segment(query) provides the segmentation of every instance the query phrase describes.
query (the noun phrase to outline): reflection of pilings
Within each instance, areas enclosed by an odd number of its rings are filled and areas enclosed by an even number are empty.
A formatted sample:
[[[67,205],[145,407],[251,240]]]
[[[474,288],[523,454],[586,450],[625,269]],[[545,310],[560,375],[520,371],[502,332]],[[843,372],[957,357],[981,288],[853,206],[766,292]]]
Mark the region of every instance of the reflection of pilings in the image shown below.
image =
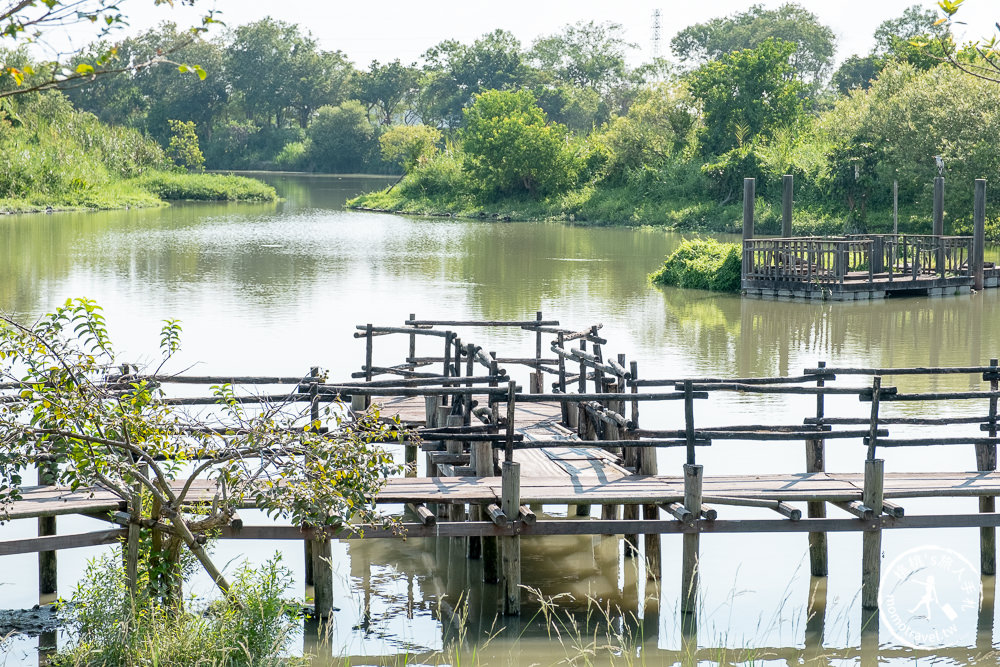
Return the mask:
[[[814,576],[810,579],[808,591],[807,612],[804,643],[805,648],[803,658],[807,664],[818,664],[823,656],[823,648],[827,607],[827,578],[823,576],[819,577]]]
[[[879,653],[879,611],[876,607],[875,609],[862,609],[860,664],[864,667],[870,666],[874,667],[878,665]]]
[[[977,651],[982,655],[993,654],[993,635],[995,612],[995,600],[996,576],[984,575],[981,578],[982,596],[977,625],[976,642]]]

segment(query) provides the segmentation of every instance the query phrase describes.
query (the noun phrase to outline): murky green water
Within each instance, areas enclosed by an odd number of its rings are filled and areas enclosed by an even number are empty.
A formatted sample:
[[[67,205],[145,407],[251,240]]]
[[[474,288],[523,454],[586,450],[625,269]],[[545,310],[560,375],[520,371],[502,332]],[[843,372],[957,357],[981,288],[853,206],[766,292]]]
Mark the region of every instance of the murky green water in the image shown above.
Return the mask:
[[[531,319],[537,309],[573,328],[603,322],[608,351],[638,360],[643,377],[794,374],[822,359],[833,365],[970,365],[1000,355],[1000,291],[937,300],[919,297],[868,303],[798,303],[761,301],[650,286],[645,277],[682,238],[662,231],[425,219],[341,211],[348,195],[387,182],[380,179],[267,175],[286,201],[273,205],[179,205],[160,210],[0,217],[0,307],[26,315],[44,312],[70,296],[88,296],[102,303],[120,350],[141,362],[155,357],[160,320],[170,317],[184,321],[184,347],[177,365],[202,372],[304,373],[313,364],[329,368],[333,378],[345,378],[362,363],[363,344],[351,337],[356,323],[399,323],[411,312],[426,318]],[[410,663],[474,662],[551,664],[589,652],[591,643],[624,645],[614,664],[692,662],[682,645],[676,611],[680,584],[680,538],[664,537],[662,579],[647,584],[644,570],[622,558],[618,540],[600,537],[523,540],[525,584],[539,590],[525,597],[557,598],[561,639],[549,635],[538,615],[545,605],[530,601],[524,620],[495,619],[495,588],[479,584],[481,566],[462,557],[459,543],[372,541],[335,545],[337,613],[328,638],[318,642],[307,627],[307,650],[351,658],[351,664],[378,664],[411,652]],[[792,664],[818,657],[828,664],[873,664],[875,654],[897,665],[936,658],[942,664],[963,664],[993,648],[992,579],[984,579],[988,605],[957,616],[955,633],[929,654],[898,646],[884,626],[879,638],[860,637],[860,536],[833,533],[825,612],[809,611],[810,585],[805,535],[752,536],[711,535],[702,538],[703,609],[697,660],[738,659],[726,650],[751,649],[754,663]],[[802,471],[802,443],[754,445],[722,442],[699,454],[707,474]],[[733,397],[698,405],[698,418],[710,423],[796,423],[811,410],[811,400]],[[918,531],[887,531],[882,546],[887,562],[915,545],[946,545],[978,563],[978,535],[976,530]],[[0,607],[15,608],[36,602],[34,555],[0,557]],[[886,470],[967,470],[975,465],[972,451],[938,448],[923,452],[886,452]],[[219,544],[216,560],[263,559],[280,547],[300,582],[303,564],[298,546],[240,541]],[[534,340],[515,330],[474,332],[467,337],[492,349],[531,354]],[[865,453],[859,442],[830,445],[828,470],[860,470]],[[60,553],[60,590],[67,595],[94,548]],[[463,642],[440,657],[429,653],[450,646],[457,632],[440,610],[466,607]],[[36,662],[34,639],[11,643],[5,665]],[[382,338],[376,346],[376,363],[399,361],[406,341]],[[674,424],[679,416],[671,407],[643,412],[644,427]],[[906,387],[970,387],[967,377],[910,382]],[[609,610],[614,637],[591,636],[588,627],[600,625],[599,606]],[[5,537],[30,536],[35,524],[29,520],[0,528]],[[681,454],[663,450],[660,472],[680,472]],[[98,522],[60,519],[60,530],[87,530]],[[908,513],[941,511],[941,504],[908,502]],[[857,415],[858,405],[831,400],[829,410]],[[973,510],[976,501],[952,501],[946,510]],[[193,591],[206,595],[210,583],[198,580]],[[955,406],[949,410],[979,413],[983,407]],[[760,515],[727,509],[726,518]],[[892,405],[888,415],[919,409]]]

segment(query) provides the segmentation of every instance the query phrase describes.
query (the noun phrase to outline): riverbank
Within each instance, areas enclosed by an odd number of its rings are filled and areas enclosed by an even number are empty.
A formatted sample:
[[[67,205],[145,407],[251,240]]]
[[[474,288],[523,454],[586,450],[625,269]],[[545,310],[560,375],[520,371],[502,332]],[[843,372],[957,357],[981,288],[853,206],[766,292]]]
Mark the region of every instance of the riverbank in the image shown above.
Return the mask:
[[[741,233],[743,212],[741,200],[720,203],[696,197],[686,198],[661,194],[652,189],[644,191],[627,186],[587,185],[562,194],[543,197],[520,196],[483,201],[459,188],[431,193],[422,192],[420,180],[411,174],[392,187],[363,194],[347,201],[346,207],[353,210],[396,213],[400,214],[526,222],[543,221],[563,221],[581,225],[604,226],[658,227],[666,230],[714,233]],[[793,233],[797,236],[832,236],[857,232],[890,233],[893,225],[891,210],[870,212],[863,225],[851,221],[846,213],[814,205],[795,205]],[[781,227],[781,202],[759,198],[756,203],[755,232],[761,235],[778,235]],[[931,212],[913,206],[900,207],[898,228],[901,233],[931,233]],[[971,234],[971,206],[968,217],[957,216],[945,224],[956,234]],[[987,241],[1000,243],[1000,220],[987,220]]]
[[[58,193],[47,192],[33,193],[24,197],[0,198],[0,214],[38,213],[43,212],[97,210],[117,210],[135,208],[153,208],[169,205],[169,201],[216,201],[273,202],[279,199],[273,187],[253,178],[235,175],[178,173],[174,172],[152,172],[136,178],[103,184],[99,187],[80,188]]]

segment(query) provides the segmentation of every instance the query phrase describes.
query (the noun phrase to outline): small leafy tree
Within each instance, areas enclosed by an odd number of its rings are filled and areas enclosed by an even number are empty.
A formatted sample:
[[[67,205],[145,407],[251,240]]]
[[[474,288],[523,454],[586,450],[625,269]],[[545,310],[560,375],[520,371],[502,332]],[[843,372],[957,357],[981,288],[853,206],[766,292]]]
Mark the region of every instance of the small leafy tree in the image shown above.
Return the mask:
[[[416,167],[427,163],[437,154],[439,145],[442,139],[442,134],[438,129],[423,125],[395,125],[386,130],[379,138],[382,156],[386,161],[398,164],[403,167],[405,173],[409,173]]]
[[[367,163],[370,156],[377,147],[375,140],[375,130],[369,122],[367,112],[362,104],[356,100],[349,100],[340,105],[321,107],[309,127],[308,132],[309,146],[307,150],[307,158],[318,171],[333,172],[360,171]]]
[[[115,354],[101,308],[90,299],[71,300],[29,326],[7,317],[0,318],[0,381],[18,393],[0,399],[0,519],[22,495],[23,472],[27,466],[54,465],[58,483],[77,489],[102,488],[128,505],[132,522],[154,530],[190,552],[224,593],[230,586],[201,543],[212,531],[227,524],[239,506],[251,505],[299,524],[340,529],[360,524],[391,523],[376,513],[372,500],[385,481],[398,468],[378,443],[402,437],[397,424],[381,420],[376,410],[366,412],[348,425],[341,422],[344,412],[334,405],[313,422],[292,393],[285,401],[256,401],[238,395],[230,385],[215,386],[216,405],[211,417],[201,420],[166,401],[156,375],[179,348],[180,324],[175,320],[165,321],[161,334],[162,363],[150,375],[118,374]],[[194,504],[196,492],[208,482],[216,491],[211,503]]]
[[[543,194],[558,191],[568,186],[574,179],[577,165],[566,141],[567,129],[559,125],[547,123],[545,112],[536,105],[534,96],[528,91],[500,91],[492,90],[478,95],[471,107],[465,110],[465,127],[462,134],[462,147],[465,155],[464,168],[473,178],[485,194],[512,194],[516,193]]]
[[[168,146],[168,155],[178,165],[192,171],[203,171],[205,159],[200,148],[195,121],[168,120],[171,131],[171,135]]]

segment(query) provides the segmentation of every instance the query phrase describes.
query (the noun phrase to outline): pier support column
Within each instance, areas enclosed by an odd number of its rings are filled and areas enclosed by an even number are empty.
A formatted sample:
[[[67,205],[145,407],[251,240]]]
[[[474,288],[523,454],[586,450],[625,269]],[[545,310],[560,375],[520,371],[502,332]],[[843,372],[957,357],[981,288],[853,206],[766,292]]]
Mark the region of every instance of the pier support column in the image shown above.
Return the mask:
[[[873,529],[867,529],[863,532],[862,577],[862,608],[866,610],[878,609],[878,593],[880,581],[881,549],[881,527]],[[876,518],[882,514],[883,501],[884,465],[883,459],[866,459],[865,464],[863,495],[863,504],[872,509]]]
[[[811,574],[815,577],[826,577],[828,573],[828,558],[827,537],[826,533],[809,533],[808,538]],[[821,439],[814,440],[806,440],[805,444],[806,462],[806,473],[825,472],[825,441]],[[807,507],[807,514],[809,518],[826,518],[826,506],[824,502],[808,502]],[[817,394],[816,403],[816,419],[823,419],[825,415],[824,394]],[[826,361],[818,361],[818,367],[823,369],[826,365]],[[817,387],[823,387],[826,383],[821,379],[817,381]]]
[[[933,221],[933,228],[932,232],[935,237],[936,245],[935,258],[936,256],[936,272],[942,277],[944,277],[944,271],[945,255],[942,237],[944,234],[943,211],[944,203],[944,178],[940,176],[934,178]]]
[[[45,598],[57,594],[57,555],[55,551],[38,552],[38,581],[40,602],[49,602]],[[47,461],[40,464],[37,469],[39,486],[55,486],[58,476],[58,467],[55,462]],[[57,534],[56,516],[43,516],[38,519],[38,536],[49,536]]]
[[[520,537],[515,535],[502,537],[502,573],[501,590],[503,597],[503,615],[520,615],[521,606],[520,593],[521,576]],[[520,464],[512,461],[504,461],[502,465],[502,510],[510,522],[517,526],[520,504]]]
[[[700,575],[699,568],[699,557],[700,537],[698,533],[683,533],[682,558],[681,613],[687,615],[696,613],[699,582]],[[702,501],[703,466],[696,464],[684,464],[684,506],[697,517],[700,516]]]
[[[973,277],[973,287],[978,291],[983,289],[985,280],[984,271],[985,231],[986,179],[976,179],[975,184],[973,230],[973,248],[971,260],[971,266]]]
[[[313,559],[314,597],[315,612],[318,617],[326,618],[332,615],[334,609],[333,602],[333,592],[332,545],[330,537],[326,536],[321,540],[314,540],[312,552]]]
[[[981,573],[985,575],[996,575],[996,527],[981,527],[980,532],[981,560]],[[997,448],[995,444],[984,444],[976,446],[977,470],[986,471],[995,471],[997,467]],[[990,398],[989,411],[988,436],[994,439],[997,435],[997,414],[998,402],[997,398]],[[995,511],[995,497],[983,497],[979,498],[979,510],[983,513],[991,513]],[[990,392],[997,392],[1000,387],[1000,367],[990,375]],[[998,367],[998,359],[990,359],[990,367]]]

